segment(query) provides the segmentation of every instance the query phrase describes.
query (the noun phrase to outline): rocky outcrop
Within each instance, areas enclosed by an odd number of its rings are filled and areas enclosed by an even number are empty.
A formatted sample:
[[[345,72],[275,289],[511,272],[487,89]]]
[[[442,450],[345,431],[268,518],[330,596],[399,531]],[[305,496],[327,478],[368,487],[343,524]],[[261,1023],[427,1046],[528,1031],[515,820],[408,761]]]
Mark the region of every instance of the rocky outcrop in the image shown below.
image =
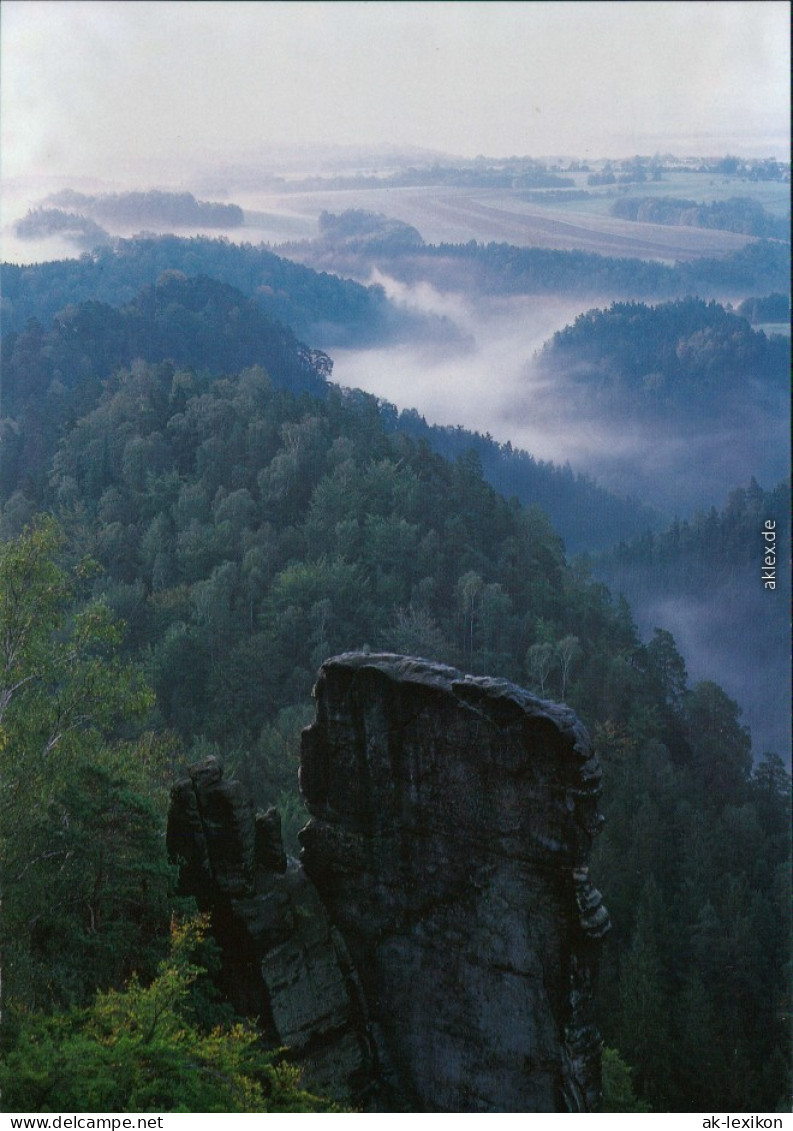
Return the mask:
[[[597,806],[600,772],[585,731],[570,710],[538,699],[506,681],[468,676],[442,665],[399,656],[348,654],[327,661],[318,673],[316,721],[304,732],[299,786],[312,818],[300,834],[302,865],[284,856],[276,812],[256,816],[237,782],[225,778],[214,758],[199,764],[173,789],[168,838],[171,855],[181,862],[181,883],[213,917],[213,929],[222,949],[227,992],[240,1011],[258,1017],[274,1043],[287,1045],[304,1070],[306,1084],[366,1110],[464,1112],[590,1111],[598,1105],[601,1044],[592,1019],[591,975],[598,941],[608,928],[608,916],[586,870],[590,843],[600,824]]]
[[[378,1062],[376,1044],[358,979],[341,935],[330,922],[315,888],[298,863],[285,857],[276,810],[256,815],[239,782],[225,778],[218,760],[212,757],[190,768],[189,777],[177,783],[172,791],[168,828],[168,852],[180,865],[180,883],[212,917],[212,931],[222,950],[222,987],[239,1012],[257,1019],[274,1046],[286,1046],[301,1069],[306,1087],[351,1103],[362,1100],[374,1091],[382,1073]]]
[[[608,916],[586,873],[589,845],[601,822],[596,808],[600,773],[586,733],[571,710],[538,699],[506,681],[466,676],[448,667],[398,656],[347,654],[325,662],[316,685],[317,720],[303,735],[300,783],[312,819],[300,835],[304,867],[347,946],[412,1111],[479,1112],[588,1111],[597,1106],[601,1044],[591,1016],[590,980],[595,944],[608,927]]]

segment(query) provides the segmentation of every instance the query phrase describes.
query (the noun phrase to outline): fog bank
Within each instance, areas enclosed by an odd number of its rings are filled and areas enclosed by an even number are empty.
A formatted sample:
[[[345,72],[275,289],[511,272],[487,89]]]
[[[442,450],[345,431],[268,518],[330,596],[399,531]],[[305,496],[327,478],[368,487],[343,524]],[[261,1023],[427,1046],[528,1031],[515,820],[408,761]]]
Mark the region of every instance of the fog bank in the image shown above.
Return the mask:
[[[697,508],[720,505],[725,489],[756,477],[770,487],[788,472],[787,414],[783,405],[774,420],[759,408],[757,420],[740,419],[717,430],[709,420],[689,419],[684,430],[618,418],[595,418],[572,383],[562,375],[541,370],[535,356],[552,334],[570,323],[594,303],[551,296],[476,297],[441,292],[425,282],[410,286],[376,273],[370,281],[381,283],[392,300],[409,308],[445,318],[451,334],[374,349],[334,350],[334,380],[344,386],[362,388],[404,409],[416,408],[431,424],[461,426],[484,433],[547,460],[593,475],[602,485],[618,493],[634,495],[667,514],[685,516]]]

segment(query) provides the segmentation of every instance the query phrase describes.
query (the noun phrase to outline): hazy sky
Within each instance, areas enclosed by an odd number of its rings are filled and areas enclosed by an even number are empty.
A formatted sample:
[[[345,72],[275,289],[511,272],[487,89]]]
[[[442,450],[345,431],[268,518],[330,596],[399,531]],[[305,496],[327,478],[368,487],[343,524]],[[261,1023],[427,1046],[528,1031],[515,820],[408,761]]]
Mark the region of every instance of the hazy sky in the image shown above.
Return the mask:
[[[125,178],[144,159],[173,179],[199,155],[230,154],[264,142],[389,143],[424,147],[467,156],[568,154],[593,157],[672,150],[711,154],[725,152],[784,156],[789,147],[789,7],[786,1],[668,2],[396,2],[117,2],[113,0],[3,0],[0,78],[3,176],[53,174]]]

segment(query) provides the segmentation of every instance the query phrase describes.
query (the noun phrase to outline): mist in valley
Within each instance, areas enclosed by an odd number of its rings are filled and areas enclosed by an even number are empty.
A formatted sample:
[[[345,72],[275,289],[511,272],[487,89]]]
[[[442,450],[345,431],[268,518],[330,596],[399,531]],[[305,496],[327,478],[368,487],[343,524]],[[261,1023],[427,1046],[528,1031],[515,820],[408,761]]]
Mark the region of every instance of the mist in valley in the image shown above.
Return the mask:
[[[728,490],[755,477],[768,489],[788,475],[789,405],[783,394],[775,405],[759,402],[717,424],[696,413],[677,426],[661,417],[654,422],[594,413],[569,374],[549,371],[538,355],[550,338],[592,305],[609,306],[608,299],[594,304],[545,295],[502,298],[440,291],[426,282],[408,285],[376,271],[370,281],[383,285],[392,301],[443,320],[441,328],[421,339],[373,349],[334,351],[334,380],[343,385],[362,388],[402,408],[416,408],[430,424],[460,425],[591,476],[617,494],[633,496],[653,506],[667,521],[724,506]],[[649,642],[656,627],[671,631],[684,658],[691,682],[714,680],[743,708],[742,721],[751,731],[755,759],[768,749],[784,754],[790,747],[790,709],[786,587],[782,581],[775,592],[763,590],[760,573],[762,545],[758,536],[756,566],[724,581],[721,561],[714,561],[713,580],[696,596],[659,591],[639,573],[613,584],[613,595],[626,594],[642,638]]]
[[[368,348],[341,348],[325,343],[334,361],[333,382],[365,390],[401,409],[418,411],[429,424],[466,428],[593,478],[616,494],[635,498],[657,510],[660,522],[723,504],[727,490],[755,476],[768,488],[787,474],[788,406],[781,401],[774,412],[759,403],[751,414],[718,425],[692,415],[683,427],[595,411],[570,374],[542,363],[541,352],[553,336],[590,308],[608,308],[612,296],[487,295],[474,288],[445,290],[425,280],[405,282],[387,273],[387,257],[382,268],[357,273],[360,282],[381,287],[395,308],[416,315],[410,335]],[[782,624],[787,616],[774,596],[753,594],[755,577],[738,587],[712,589],[697,599],[653,594],[638,579],[625,587],[638,626],[647,640],[656,626],[671,630],[687,663],[690,679],[716,679],[741,705],[752,732],[756,758],[765,749],[786,750],[788,742],[789,699],[779,679],[780,643],[750,661],[745,632],[756,603],[758,617],[767,616],[770,598]],[[283,212],[265,211],[270,199],[249,193],[243,228],[195,233],[254,243],[315,237],[318,217],[297,207]],[[16,238],[6,225],[3,250],[8,259],[27,262],[79,257],[81,249],[63,238],[26,241]],[[16,197],[7,193],[4,216],[20,215],[23,203],[39,201],[53,186],[45,183]],[[129,237],[132,229],[113,233]],[[85,190],[105,191],[101,184]]]
[[[334,380],[343,386],[363,388],[403,409],[416,408],[431,424],[460,425],[523,448],[539,458],[565,462],[570,455],[570,445],[564,435],[562,406],[553,407],[548,401],[546,384],[538,379],[532,386],[532,358],[554,331],[569,323],[581,310],[581,303],[551,296],[506,299],[443,293],[428,284],[405,285],[378,273],[371,280],[384,286],[389,297],[399,305],[443,320],[419,341],[402,342],[370,350],[334,350]],[[519,414],[514,410],[528,383],[539,402],[545,402],[542,414]]]
[[[753,474],[768,487],[787,475],[788,411],[784,397],[772,409],[758,404],[754,420],[742,414],[717,426],[693,414],[682,429],[660,418],[649,422],[595,412],[568,375],[540,364],[539,353],[554,333],[594,306],[608,307],[611,300],[591,301],[547,295],[504,297],[443,292],[425,282],[409,285],[375,271],[369,281],[383,286],[392,302],[442,321],[428,322],[428,333],[423,338],[370,349],[334,350],[334,380],[341,385],[365,389],[403,409],[416,409],[430,424],[462,426],[525,450],[535,456],[591,475],[613,492],[639,498],[670,518],[720,503],[728,487],[747,482]]]
[[[641,595],[642,583],[640,577],[628,590],[632,612],[643,639],[649,640],[657,626],[670,631],[685,660],[690,682],[715,681],[742,707],[742,723],[750,728],[755,761],[766,751],[774,751],[784,757],[791,745],[790,702],[790,658],[786,654],[786,625],[789,596],[784,585],[774,593],[762,590],[759,569],[729,584],[719,584],[703,591],[701,597]]]
[[[619,255],[646,244],[647,256],[665,261],[726,252],[747,243],[747,236],[695,228],[673,229],[616,220],[595,205],[536,205],[511,195],[428,188],[332,188],[332,177],[382,177],[421,164],[464,162],[485,153],[568,154],[590,161],[642,153],[788,155],[787,53],[778,29],[787,22],[782,5],[733,6],[734,20],[723,5],[624,5],[602,21],[596,5],[337,5],[330,21],[322,5],[201,5],[188,21],[180,5],[12,3],[3,5],[4,48],[2,223],[3,258],[19,264],[78,257],[88,249],[60,235],[24,241],[14,224],[52,192],[68,187],[91,194],[158,188],[192,192],[203,200],[234,202],[246,212],[243,226],[233,229],[180,228],[179,236],[210,235],[256,246],[315,239],[322,209],[371,208],[416,226],[426,241],[507,240],[523,246],[582,247]],[[690,418],[682,428],[593,411],[567,373],[541,365],[539,354],[552,336],[593,306],[607,307],[615,296],[494,296],[421,280],[402,282],[389,273],[387,260],[358,279],[380,285],[396,308],[424,316],[421,333],[361,350],[325,344],[334,359],[333,381],[422,414],[430,424],[461,426],[590,476],[617,494],[636,497],[669,519],[723,503],[727,491],[754,475],[768,488],[788,472],[788,404],[761,405],[733,422]],[[720,678],[758,721],[762,682],[776,683],[772,670],[741,687],[746,660],[728,630],[725,594],[703,594],[701,603],[650,598],[635,588],[635,615],[644,633],[661,624],[677,636],[693,676]],[[686,171],[675,191],[723,194],[736,190]],[[98,98],[92,66],[99,57],[113,78]],[[752,188],[777,212],[784,186]],[[298,192],[301,178],[328,178],[328,187]],[[661,62],[675,58],[679,80],[672,86]],[[609,84],[589,82],[595,56]],[[134,235],[138,229],[115,225],[111,237]],[[57,89],[70,89],[69,102],[51,97]],[[414,81],[405,82],[404,59],[410,59]],[[692,134],[690,108],[698,106],[697,132]],[[175,54],[164,45],[178,40],[186,49]],[[586,189],[586,173],[580,172],[575,187]],[[652,60],[638,46],[654,43]],[[154,234],[171,229],[145,225]]]
[[[0,442],[0,566],[8,644],[0,818],[3,1094],[19,1112],[74,1107],[89,1085],[125,1111],[159,1096],[170,1110],[230,1110],[324,1111],[326,1090],[343,1111],[412,1110],[402,1046],[424,1050],[427,1036],[400,1016],[371,1032],[378,992],[420,936],[443,943],[442,995],[452,1054],[424,1067],[430,1110],[492,1110],[481,1081],[555,1077],[554,1106],[608,1111],[788,1111],[790,1094],[790,815],[789,352],[777,335],[789,329],[790,7],[781,0],[508,2],[164,0],[4,0],[0,8],[0,236],[3,262]],[[529,794],[512,806],[493,725],[516,729],[494,698],[457,697],[482,715],[482,750],[470,750],[489,860],[452,876],[451,903],[435,881],[460,854],[456,754],[427,713],[384,735],[386,806],[368,811],[369,746],[313,728],[317,792],[308,814],[297,771],[319,665],[350,649],[426,657],[564,704],[558,749],[525,729]],[[557,887],[549,963],[522,962],[519,937],[493,940],[490,921],[528,868],[533,892]],[[360,907],[335,898],[334,869],[360,857],[362,884],[401,908],[401,887],[424,882],[423,905],[393,932],[347,931]],[[471,1007],[488,972],[514,983],[516,1007],[484,1044]],[[347,985],[361,1040],[342,1036],[314,982],[325,955]],[[392,871],[367,832],[412,837],[418,794],[427,802],[426,853]],[[139,1056],[127,1032],[162,981],[190,976]],[[226,805],[241,862],[205,882],[206,844],[224,832],[203,801]],[[334,800],[338,756],[362,765],[359,825]],[[177,922],[191,875],[220,916],[199,948],[199,923]],[[336,828],[339,853],[316,873],[286,856]],[[267,936],[298,972],[288,986],[259,962]],[[377,732],[383,708],[355,678],[347,690]],[[167,819],[169,798],[196,801],[202,820]],[[531,1007],[551,994],[554,1025],[536,1024]],[[594,956],[610,915],[612,929],[595,977]]]

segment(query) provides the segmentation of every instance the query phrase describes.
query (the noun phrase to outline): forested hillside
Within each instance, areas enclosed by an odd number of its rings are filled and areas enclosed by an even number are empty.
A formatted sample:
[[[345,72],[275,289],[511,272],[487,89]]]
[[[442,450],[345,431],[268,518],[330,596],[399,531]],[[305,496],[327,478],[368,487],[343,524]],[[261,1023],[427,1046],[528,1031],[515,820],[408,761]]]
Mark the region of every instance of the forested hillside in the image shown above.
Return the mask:
[[[113,235],[96,221],[100,220],[115,231],[141,225],[165,226],[170,228],[234,228],[242,225],[244,218],[242,209],[235,205],[198,201],[192,194],[155,191],[91,195],[66,189],[51,195],[14,224],[14,232],[24,240],[39,240],[58,233],[87,251],[113,243]]]
[[[234,1018],[206,977],[215,960],[204,920],[175,892],[175,874],[164,853],[165,803],[179,751],[172,736],[152,729],[148,718],[153,701],[139,665],[118,656],[123,627],[112,620],[106,603],[90,597],[94,566],[65,538],[52,518],[42,517],[19,538],[0,542],[0,856],[2,996],[0,1000],[0,1080],[4,1111],[316,1111],[328,1107],[300,1090],[296,1074],[263,1046],[253,1020]]]
[[[591,551],[612,546],[620,540],[662,525],[660,514],[634,496],[624,496],[605,489],[592,477],[572,469],[570,465],[558,466],[549,461],[540,460],[509,442],[499,443],[490,436],[472,432],[461,427],[430,425],[414,410],[405,410],[396,415],[391,405],[383,404],[381,410],[387,428],[401,431],[417,440],[427,440],[432,450],[453,461],[474,450],[480,460],[484,477],[497,492],[507,498],[515,498],[525,505],[538,505],[548,516],[570,552]]]
[[[14,229],[17,235],[23,239],[35,240],[55,234],[61,235],[86,251],[111,242],[109,233],[89,217],[59,208],[49,208],[39,207],[29,211],[23,218],[16,222]]]
[[[163,788],[169,769],[213,750],[248,783],[262,806],[278,800],[292,835],[301,819],[294,785],[299,731],[310,715],[310,689],[318,661],[339,650],[368,646],[420,654],[511,679],[571,703],[592,730],[606,768],[606,827],[594,866],[616,922],[602,978],[600,1019],[606,1038],[634,1068],[638,1093],[661,1110],[699,1110],[705,1096],[734,1110],[776,1107],[786,1086],[785,867],[789,779],[778,756],[764,759],[753,771],[750,742],[737,705],[712,681],[690,686],[674,641],[666,631],[641,644],[626,605],[612,605],[607,590],[568,566],[561,543],[541,511],[506,502],[486,484],[474,454],[451,464],[403,434],[386,432],[376,399],[331,388],[323,400],[278,386],[259,366],[218,378],[164,361],[114,370],[96,406],[65,426],[49,470],[48,502],[66,534],[60,547],[34,533],[14,539],[35,506],[21,490],[9,497],[3,513],[6,624],[25,624],[31,606],[39,609],[37,640],[5,660],[7,754],[24,741],[27,761],[15,760],[3,844],[6,1007],[88,1005],[94,987],[120,986],[133,961],[150,970],[164,945],[171,894],[161,843]],[[43,694],[48,703],[70,705],[69,742],[42,741],[36,710]],[[34,1043],[26,1026],[5,1028],[18,1070],[29,1070]],[[146,921],[151,955],[114,941],[132,922]],[[83,656],[109,674],[97,685],[68,656]],[[44,795],[34,767],[58,750]],[[99,717],[84,698],[99,691],[111,710]],[[50,631],[63,641],[63,662],[46,651]],[[119,642],[103,608],[127,624]],[[75,650],[63,630],[73,622],[83,644]],[[25,587],[13,580],[22,562],[31,562]],[[120,645],[118,668],[107,668],[107,656]],[[57,620],[38,602],[49,592]],[[214,1014],[203,1005],[197,1023]]]
[[[605,828],[592,867],[615,921],[599,988],[599,1018],[614,1064],[628,1062],[640,1101],[659,1110],[771,1110],[786,1105],[788,1041],[789,776],[778,752],[755,758],[739,704],[714,681],[706,662],[694,683],[671,633],[660,628],[642,642],[626,601],[615,601],[584,563],[568,564],[562,540],[542,509],[497,494],[483,476],[483,463],[497,454],[506,470],[525,457],[459,430],[435,430],[368,395],[329,384],[329,357],[309,347],[230,283],[171,268],[120,299],[131,278],[164,266],[171,249],[180,264],[200,240],[131,244],[123,254],[11,271],[10,313],[56,311],[46,326],[39,316],[4,339],[3,460],[0,568],[0,759],[5,783],[0,829],[3,1086],[23,1106],[62,1110],[85,1082],[85,1064],[95,1064],[99,1105],[217,1104],[217,1110],[320,1110],[261,1049],[248,1023],[235,1018],[197,968],[213,968],[214,952],[197,927],[178,928],[169,959],[169,920],[191,910],[176,898],[162,836],[167,785],[184,763],[215,752],[264,805],[279,804],[291,844],[304,816],[295,790],[299,733],[312,714],[310,691],[319,662],[335,652],[366,647],[416,654],[507,679],[571,704],[592,732],[604,767]],[[705,348],[698,321],[705,317],[718,358],[732,345],[775,384],[779,347],[724,310],[693,301],[655,310],[633,305],[595,313],[572,336],[600,327],[611,379],[628,387],[627,363],[655,317]],[[661,589],[681,561],[694,586],[708,568],[695,549],[705,527],[724,564],[751,557],[750,532],[761,509],[780,502],[752,488],[719,515],[623,546],[603,565],[622,588],[628,572],[660,570]],[[108,1027],[134,1034],[141,1009],[168,987],[178,987],[151,1048],[125,1042],[126,1091],[108,1091]],[[560,491],[571,514],[591,500],[594,526],[623,520],[596,484],[531,463],[534,490]],[[319,289],[354,300],[337,318],[377,309],[382,295],[294,270],[304,318]],[[264,254],[212,243],[221,261],[259,271]],[[681,355],[660,351],[673,399]],[[234,1101],[216,1081],[234,1064]],[[168,1075],[170,1090],[147,1092],[142,1082]],[[740,363],[724,377],[740,391]],[[712,375],[698,353],[705,388]]]
[[[606,310],[592,310],[578,317],[573,324],[556,333],[543,351],[541,362],[545,370],[570,380],[593,413],[616,414],[662,423],[673,416],[679,428],[685,429],[688,421],[697,434],[708,428],[720,429],[739,414],[762,411],[776,415],[787,405],[790,362],[790,339],[754,331],[746,320],[715,303],[690,298],[651,307],[641,303],[615,303]]]
[[[409,227],[369,213],[364,237],[347,214],[324,218],[320,239],[301,245],[285,245],[286,259],[265,248],[202,237],[187,239],[170,236],[117,240],[77,259],[28,266],[4,264],[2,306],[4,325],[20,331],[31,316],[47,324],[67,300],[74,304],[93,299],[118,306],[132,301],[143,286],[154,284],[164,270],[180,270],[189,276],[207,275],[257,299],[267,314],[287,323],[297,334],[325,347],[377,339],[386,333],[416,328],[404,311],[392,308],[380,286],[365,286],[324,272],[324,268],[367,276],[373,257],[382,269],[405,281],[426,280],[441,288],[471,289],[486,294],[576,294],[598,298],[667,298],[692,294],[746,294],[789,293],[789,246],[780,241],[758,241],[731,255],[670,266],[645,260],[601,256],[593,253],[515,247],[505,243],[416,245],[416,236]],[[320,268],[319,273],[293,260],[302,259]]]
[[[573,403],[593,434],[604,437],[593,460],[597,474],[608,482],[632,481],[639,497],[680,515],[724,497],[732,485],[748,482],[753,475],[762,483],[774,485],[788,474],[790,338],[754,330],[744,318],[714,302],[689,298],[651,306],[636,302],[612,304],[608,309],[592,309],[552,336],[538,356],[538,371],[553,383],[553,396]]]
[[[66,305],[47,321],[47,313],[70,278],[68,263],[24,269],[25,307],[33,312],[23,330],[6,332],[3,341],[3,374],[0,464],[0,500],[22,488],[30,499],[42,504],[46,496],[47,468],[61,431],[94,407],[112,371],[137,359],[152,361],[163,359],[216,376],[261,363],[272,375],[276,385],[322,397],[327,393],[333,362],[324,352],[300,344],[291,330],[264,312],[270,306],[208,276],[190,276],[167,269],[120,308],[95,298]],[[603,489],[587,477],[460,428],[431,427],[414,411],[401,412],[384,402],[379,406],[387,429],[404,431],[452,459],[474,447],[480,455],[485,476],[502,494],[544,507],[571,550],[602,549],[659,523],[651,508]],[[8,312],[15,301],[13,283],[22,280],[12,272]],[[99,294],[107,290],[102,274],[94,279]],[[354,318],[348,308],[338,316]],[[50,272],[51,266],[62,266],[63,272]]]
[[[791,309],[789,14],[780,3],[240,3],[11,2],[0,18],[0,1108],[32,1131],[90,1131],[97,1124],[241,1114],[689,1113],[713,1127],[778,1125],[793,1095],[793,672],[790,563]]]
[[[119,307],[134,301],[142,287],[154,285],[165,271],[181,271],[189,277],[203,275],[234,287],[257,300],[265,314],[288,324],[295,333],[316,343],[361,342],[380,336],[406,320],[392,309],[380,287],[364,287],[352,281],[317,272],[280,257],[262,247],[234,244],[221,239],[164,237],[116,240],[112,247],[102,247],[78,258],[27,266],[3,264],[2,316],[5,329],[22,331],[31,317],[46,325],[68,303],[75,305],[94,300]]]
[[[30,319],[24,332],[4,336],[2,451],[0,455],[0,495],[6,496],[21,487],[41,503],[46,489],[49,463],[61,432],[95,407],[112,373],[131,362],[164,359],[216,375],[259,362],[274,370],[285,387],[324,395],[332,363],[324,353],[302,346],[288,328],[264,315],[257,304],[229,286],[204,277],[188,279],[179,272],[163,272],[155,285],[144,288],[129,305],[118,309],[95,300],[62,308],[47,331],[37,319]]]
[[[572,293],[596,296],[634,296],[659,299],[694,293],[731,294],[736,289],[784,289],[788,287],[789,245],[772,241],[757,241],[741,250],[717,259],[702,258],[693,262],[671,265],[635,258],[618,258],[580,251],[557,251],[540,248],[518,248],[501,243],[429,246],[423,253],[428,262],[436,261],[442,276],[445,262],[453,272],[455,263],[466,265],[473,271],[477,286],[486,293],[505,294],[548,292],[567,294]]]
[[[197,200],[190,192],[170,192],[159,190],[133,191],[114,193],[87,194],[66,188],[47,197],[44,204],[67,209],[116,225],[165,224],[179,227],[194,226],[212,228],[230,228],[240,226],[245,218],[239,205]]]

